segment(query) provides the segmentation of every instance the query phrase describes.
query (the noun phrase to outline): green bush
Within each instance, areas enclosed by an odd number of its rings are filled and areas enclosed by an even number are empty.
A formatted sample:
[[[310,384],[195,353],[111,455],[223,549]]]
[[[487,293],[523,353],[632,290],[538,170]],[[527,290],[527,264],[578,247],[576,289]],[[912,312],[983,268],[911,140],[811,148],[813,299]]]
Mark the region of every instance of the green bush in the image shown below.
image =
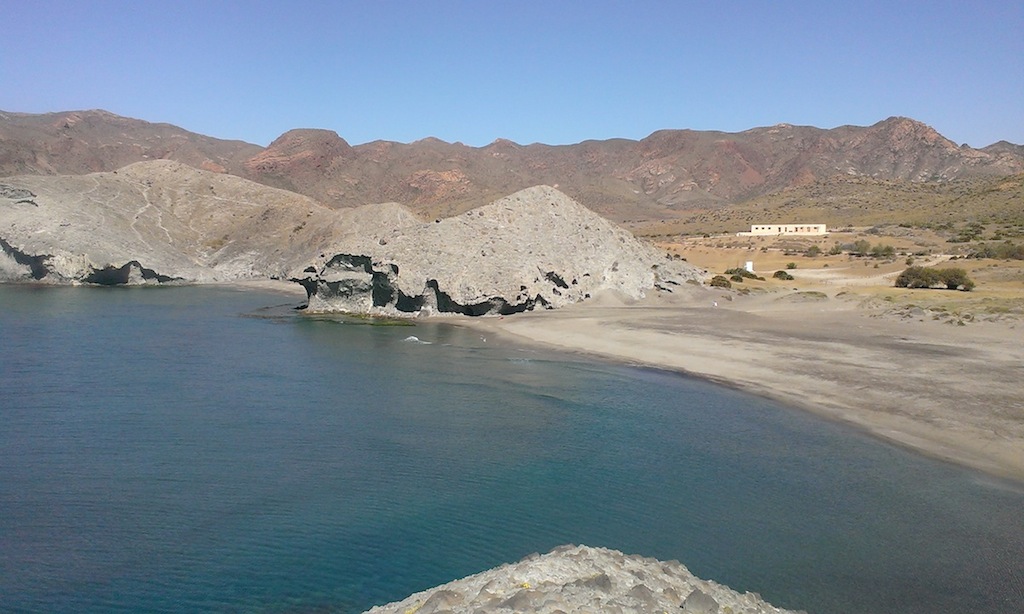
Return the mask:
[[[974,258],[1009,259],[1024,260],[1024,245],[1019,245],[1007,240],[1005,242],[992,244],[988,243],[978,247],[970,253],[970,257]]]
[[[975,286],[974,282],[968,277],[965,270],[960,268],[948,268],[938,270],[941,283],[945,284],[947,289],[955,290],[960,288],[964,291],[971,291]]]
[[[735,282],[742,283],[744,280],[744,276],[736,274],[732,274],[729,278],[730,281]]]
[[[721,275],[716,275],[710,280],[709,285],[713,287],[731,288],[732,286],[731,282],[725,277]]]
[[[794,278],[792,275],[783,270],[778,270],[773,274],[773,278],[783,280],[793,280]]]
[[[871,249],[871,257],[886,258],[893,257],[895,254],[895,247],[888,245],[878,244]]]
[[[934,286],[942,285],[951,290],[960,289],[964,291],[971,291],[975,286],[974,282],[969,278],[964,270],[959,268],[950,268],[940,269],[917,266],[911,266],[900,273],[895,282],[895,287],[912,288],[930,288]]]
[[[797,264],[794,262],[790,262],[786,264],[786,269],[792,270],[797,268]]]
[[[939,280],[936,269],[928,268],[920,266],[910,266],[899,274],[895,281],[895,286],[905,288],[928,288],[938,283]]]
[[[816,245],[812,245],[806,250],[805,255],[808,257],[815,257],[819,256],[822,252],[821,248]]]
[[[748,271],[744,268],[732,268],[725,271],[725,275],[731,276],[731,278],[740,277],[740,279],[735,281],[743,281],[743,278],[759,280],[764,282],[764,278]]]
[[[871,249],[871,245],[869,241],[862,239],[856,241],[851,245],[849,250],[851,254],[858,256],[865,256],[869,254]]]

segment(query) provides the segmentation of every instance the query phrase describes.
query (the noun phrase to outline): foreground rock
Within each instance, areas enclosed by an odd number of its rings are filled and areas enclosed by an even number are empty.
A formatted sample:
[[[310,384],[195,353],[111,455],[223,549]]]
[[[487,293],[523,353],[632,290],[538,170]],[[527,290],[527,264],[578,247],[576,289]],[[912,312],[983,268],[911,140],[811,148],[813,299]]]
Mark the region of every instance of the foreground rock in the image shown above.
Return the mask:
[[[607,549],[582,546],[562,546],[543,556],[533,555],[517,563],[505,565],[412,595],[405,600],[370,609],[371,614],[439,613],[514,612],[548,613],[603,612],[619,613],[680,612],[690,614],[741,613],[754,614],[787,612],[766,602],[758,595],[750,593],[741,594],[725,586],[697,578],[677,561],[664,562]]]
[[[582,301],[601,291],[612,290],[639,300],[649,291],[670,292],[684,282],[699,279],[701,272],[683,262],[675,260],[590,211],[555,189],[538,185],[452,218],[368,235],[349,235],[333,246],[330,252],[293,278],[307,289],[310,310],[371,313],[386,315],[452,313],[468,315],[509,314],[541,307],[554,308]]]

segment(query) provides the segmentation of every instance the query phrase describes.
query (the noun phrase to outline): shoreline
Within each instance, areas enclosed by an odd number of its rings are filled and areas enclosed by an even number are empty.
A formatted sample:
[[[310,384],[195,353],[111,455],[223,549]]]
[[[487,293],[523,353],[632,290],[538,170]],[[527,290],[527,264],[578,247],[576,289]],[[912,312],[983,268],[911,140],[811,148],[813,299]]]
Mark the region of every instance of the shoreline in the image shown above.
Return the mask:
[[[557,310],[504,317],[437,319],[482,330],[516,341],[629,364],[672,371],[750,393],[857,428],[878,438],[925,455],[1024,485],[1024,394],[1020,383],[1024,368],[1024,322],[974,323],[964,327],[926,320],[898,319],[838,298],[805,302],[793,294],[742,297],[719,291],[697,288],[631,302],[611,295]]]
[[[680,288],[670,295],[660,294],[636,301],[608,292],[563,308],[496,317],[433,315],[428,320],[479,329],[521,344],[543,346],[588,357],[675,372],[752,394],[856,428],[873,436],[924,455],[1024,485],[1024,339],[1024,321],[974,322],[963,327],[925,319],[899,318],[861,305],[859,300],[836,297],[809,301],[805,293],[789,292],[743,296],[728,291],[697,287]],[[306,292],[295,283],[282,280],[254,279],[192,285],[267,292],[303,300]]]

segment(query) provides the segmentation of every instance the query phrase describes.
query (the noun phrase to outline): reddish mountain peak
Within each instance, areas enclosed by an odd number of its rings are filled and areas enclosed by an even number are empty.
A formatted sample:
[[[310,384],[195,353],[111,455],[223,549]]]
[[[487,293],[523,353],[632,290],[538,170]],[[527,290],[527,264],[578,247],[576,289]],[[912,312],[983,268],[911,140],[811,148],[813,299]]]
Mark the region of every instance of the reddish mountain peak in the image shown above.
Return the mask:
[[[412,145],[450,145],[450,143],[433,136],[429,136],[413,142]]]
[[[521,145],[511,140],[503,138],[498,138],[483,148],[486,149],[518,149],[522,147]]]
[[[352,150],[351,146],[334,131],[321,129],[294,129],[286,132],[276,139],[264,150],[246,161],[244,166],[249,173],[264,174],[282,174],[296,167],[319,168],[326,168],[337,158],[344,157]]]
[[[885,135],[888,142],[893,147],[902,149],[923,144],[943,147],[956,150],[957,145],[937,132],[934,128],[919,121],[904,117],[894,116],[875,124],[868,129],[869,132],[880,132]]]
[[[323,129],[292,129],[281,135],[268,146],[267,150],[274,150],[280,153],[292,155],[306,150],[333,151],[341,152],[351,149],[350,145],[334,131]]]

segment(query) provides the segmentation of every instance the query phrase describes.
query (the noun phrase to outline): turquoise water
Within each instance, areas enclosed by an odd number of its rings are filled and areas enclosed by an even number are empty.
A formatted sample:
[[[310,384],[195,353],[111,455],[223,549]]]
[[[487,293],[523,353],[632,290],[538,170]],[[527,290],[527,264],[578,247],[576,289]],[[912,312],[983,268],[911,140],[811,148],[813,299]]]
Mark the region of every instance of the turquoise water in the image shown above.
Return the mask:
[[[695,574],[760,594],[776,604],[816,612],[1024,612],[1024,488],[899,450],[847,429],[742,393],[669,373],[594,362],[502,344],[449,324],[385,327],[299,317],[280,295],[209,288],[125,289],[0,287],[0,611],[354,612],[563,543],[584,543],[685,562]]]

